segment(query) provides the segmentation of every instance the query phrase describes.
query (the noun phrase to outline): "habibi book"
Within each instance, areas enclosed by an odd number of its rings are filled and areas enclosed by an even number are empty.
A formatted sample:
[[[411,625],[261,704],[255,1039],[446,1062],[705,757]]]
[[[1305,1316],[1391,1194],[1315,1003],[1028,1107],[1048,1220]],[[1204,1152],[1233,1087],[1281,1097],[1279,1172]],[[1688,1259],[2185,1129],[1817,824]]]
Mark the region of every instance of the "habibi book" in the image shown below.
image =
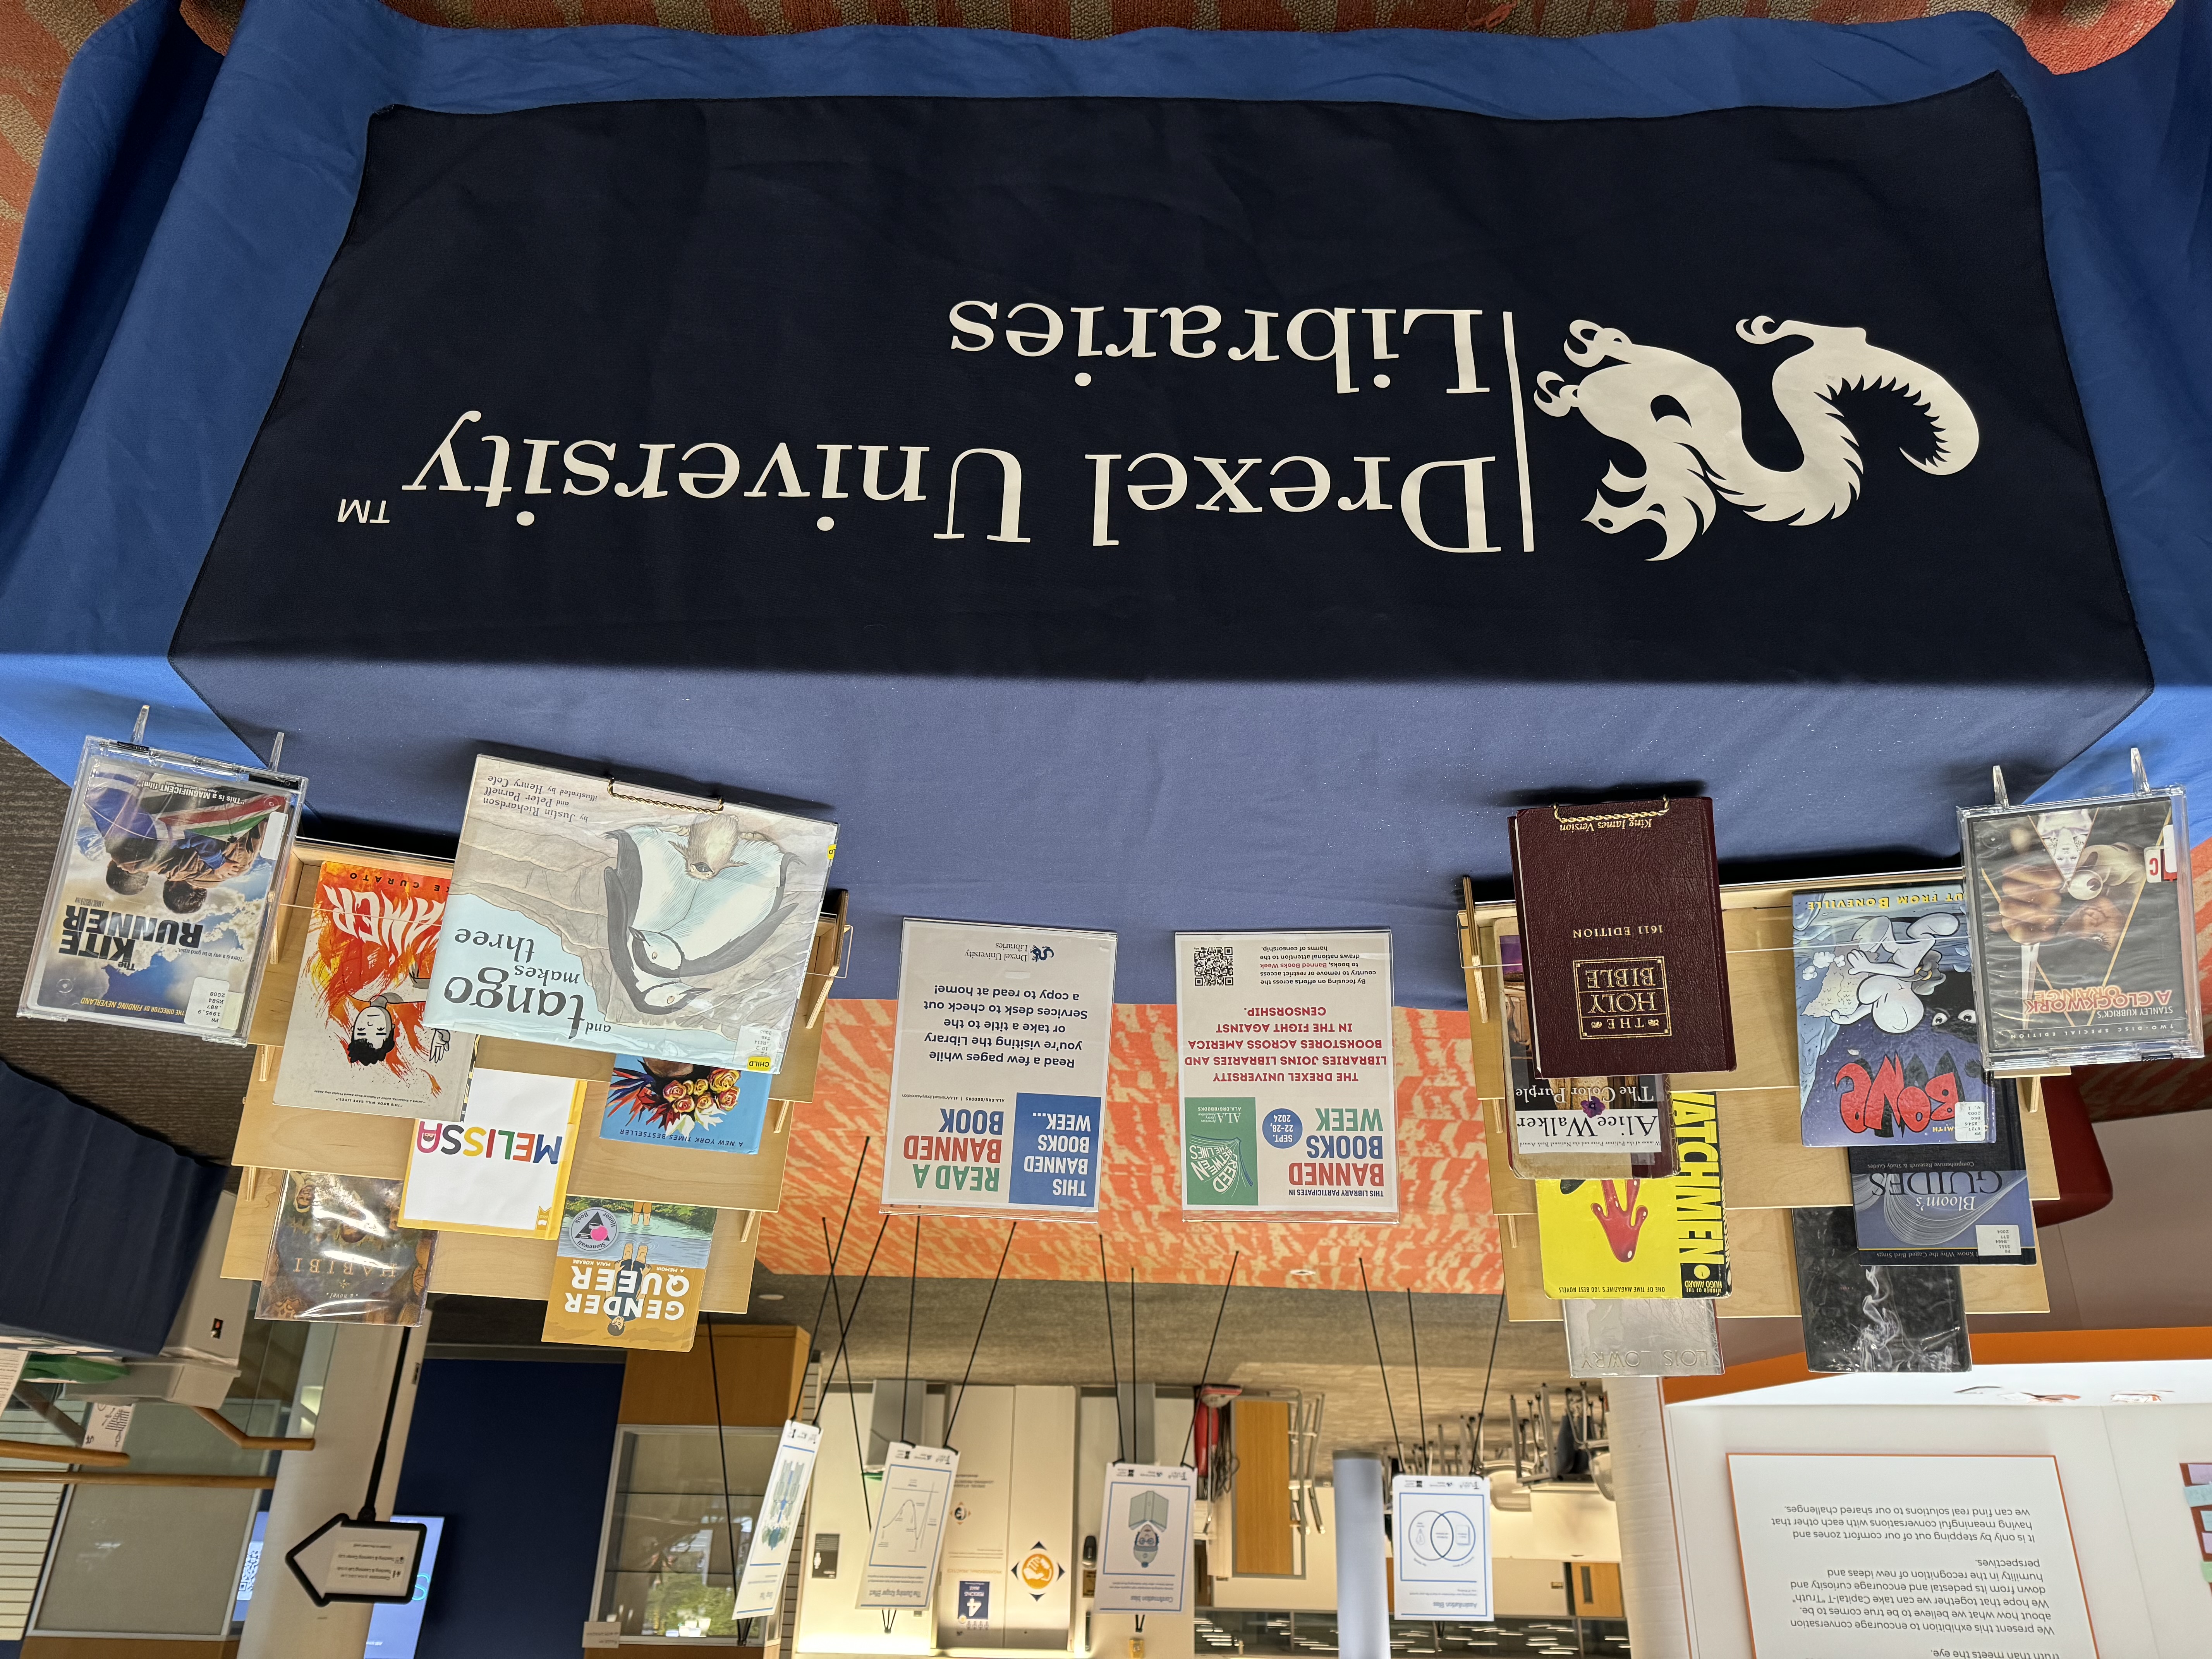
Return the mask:
[[[1982,1065],[1966,888],[1958,881],[1802,892],[1792,895],[1792,923],[1802,1145],[1849,1147],[1986,1142],[1990,1136],[1990,1085]]]
[[[452,1030],[773,1073],[781,1061],[808,961],[835,846],[835,824],[731,802],[674,796],[590,776],[479,755],[471,781],[426,1019]]]
[[[570,1195],[565,1200],[542,1339],[549,1342],[687,1352],[693,1346],[718,1212],[711,1207]]]
[[[1729,1294],[1729,1279],[1717,1097],[1710,1092],[1674,1091],[1669,1100],[1678,1161],[1677,1174],[1652,1179],[1587,1180],[1535,1182],[1544,1291],[1555,1299],[1655,1299],[1715,1297]]]
[[[277,1105],[432,1120],[458,1119],[475,1040],[428,1024],[424,1016],[448,884],[443,876],[333,858],[320,866],[273,1095]]]
[[[622,1055],[616,1060],[599,1129],[599,1139],[746,1154],[757,1154],[763,1142],[771,1077],[766,1073]]]
[[[296,830],[305,779],[101,738],[86,741],[19,1003],[24,1016],[88,1020],[239,1043],[265,963],[276,908],[271,890]]]
[[[317,1320],[410,1326],[420,1321],[434,1247],[434,1234],[399,1225],[400,1182],[313,1172],[287,1172],[253,1314],[261,1320]]]

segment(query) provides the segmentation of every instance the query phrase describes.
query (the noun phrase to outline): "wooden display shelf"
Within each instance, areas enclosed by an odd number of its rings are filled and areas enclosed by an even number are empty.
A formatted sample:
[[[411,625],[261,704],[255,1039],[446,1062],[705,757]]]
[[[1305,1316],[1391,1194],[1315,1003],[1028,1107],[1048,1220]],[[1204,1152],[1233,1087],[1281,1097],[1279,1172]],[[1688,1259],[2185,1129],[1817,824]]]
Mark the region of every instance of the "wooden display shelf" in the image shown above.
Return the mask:
[[[1729,1210],[1726,1213],[1731,1295],[1718,1300],[1716,1311],[1720,1318],[1796,1316],[1799,1311],[1792,1230],[1788,1209]],[[1557,1322],[1562,1319],[1559,1304],[1543,1292],[1540,1250],[1534,1218],[1514,1216],[1498,1218],[1508,1317],[1510,1321]],[[1966,1264],[1960,1269],[1966,1310],[1969,1315],[2045,1314],[2051,1310],[2040,1263],[2027,1265]]]
[[[544,1301],[554,1279],[555,1243],[448,1231],[438,1233],[428,1288],[434,1292]],[[264,1270],[267,1246],[283,1186],[283,1168],[248,1168],[241,1180],[221,1267],[223,1278],[260,1280]],[[718,1219],[700,1304],[706,1311],[746,1312],[761,1224],[757,1212],[724,1209]]]
[[[1799,1140],[1794,959],[1790,951],[1790,900],[1795,891],[1959,881],[1959,872],[1935,871],[1829,879],[1801,884],[1737,884],[1721,888],[1732,1013],[1739,1064],[1735,1072],[1674,1076],[1675,1089],[1714,1092],[1719,1104],[1732,1293],[1719,1303],[1721,1317],[1794,1316],[1798,1310],[1789,1209],[1850,1203],[1848,1161],[1844,1148],[1806,1148]],[[1464,885],[1459,936],[1471,1021],[1473,1067],[1483,1116],[1492,1209],[1498,1216],[1509,1318],[1517,1321],[1558,1321],[1559,1305],[1542,1292],[1534,1185],[1510,1170],[1505,1128],[1507,1103],[1498,939],[1518,933],[1511,901],[1475,902]],[[2040,1266],[1969,1266],[1961,1269],[1968,1312],[1980,1314],[2048,1312],[2048,1299]],[[2059,1192],[2038,1079],[2021,1080],[2021,1127],[2032,1197],[2056,1200]]]
[[[452,861],[301,840],[295,844],[279,893],[280,915],[268,962],[248,1026],[248,1040],[265,1049],[280,1049],[285,1040],[312,909],[313,896],[323,862],[334,858],[356,860],[410,872],[451,878]],[[813,1097],[827,1000],[836,979],[848,926],[848,894],[833,888],[825,896],[781,1067],[770,1082],[770,1099],[805,1103]],[[547,1068],[546,1074],[592,1076],[588,1066],[598,1062],[597,1079],[605,1082],[612,1058],[578,1050],[556,1050],[573,1054],[588,1068],[568,1073]]]
[[[586,1076],[582,1125],[569,1183],[570,1192],[601,1198],[702,1205],[720,1209],[771,1212],[778,1208],[793,1112],[791,1103],[770,1101],[761,1150],[754,1155],[605,1140],[598,1135],[612,1056],[495,1039],[479,1040],[477,1064],[557,1077]],[[405,1175],[414,1120],[277,1106],[271,1097],[281,1049],[262,1049],[247,1092],[231,1161],[237,1165],[399,1179]]]

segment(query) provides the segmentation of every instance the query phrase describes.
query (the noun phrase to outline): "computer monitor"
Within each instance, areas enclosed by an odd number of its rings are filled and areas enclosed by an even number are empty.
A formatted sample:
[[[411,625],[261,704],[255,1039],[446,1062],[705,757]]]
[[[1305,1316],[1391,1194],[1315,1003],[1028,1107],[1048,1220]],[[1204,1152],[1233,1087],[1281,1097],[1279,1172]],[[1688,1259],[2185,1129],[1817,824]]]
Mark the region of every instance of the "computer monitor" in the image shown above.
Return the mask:
[[[399,1515],[390,1517],[395,1521],[422,1522],[427,1531],[412,1598],[406,1603],[380,1603],[374,1607],[363,1659],[414,1659],[420,1637],[423,1611],[442,1531],[443,1517]],[[255,1517],[234,1600],[234,1623],[243,1624],[247,1615],[259,1571],[269,1513],[263,1510]]]

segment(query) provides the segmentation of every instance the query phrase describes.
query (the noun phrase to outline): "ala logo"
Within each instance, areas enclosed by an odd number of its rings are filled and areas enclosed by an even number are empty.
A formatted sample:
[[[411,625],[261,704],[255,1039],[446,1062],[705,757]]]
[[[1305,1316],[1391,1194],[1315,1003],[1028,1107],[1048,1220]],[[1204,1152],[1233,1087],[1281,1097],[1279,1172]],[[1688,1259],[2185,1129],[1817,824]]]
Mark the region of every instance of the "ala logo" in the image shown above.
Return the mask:
[[[1644,467],[1636,477],[1609,465],[1587,521],[1610,535],[1650,521],[1661,526],[1665,540],[1654,562],[1674,557],[1714,522],[1721,500],[1763,521],[1806,526],[1842,516],[1859,497],[1863,468],[1856,439],[1834,404],[1838,392],[1889,388],[1912,398],[1929,424],[1929,453],[1900,453],[1911,465],[1934,477],[1956,474],[1969,465],[1978,450],[1979,428],[1972,409],[1946,379],[1919,363],[1869,343],[1864,330],[1758,318],[1739,322],[1737,335],[1756,346],[1800,337],[1812,343],[1777,364],[1771,392],[1802,447],[1803,460],[1788,472],[1769,469],[1753,458],[1744,442],[1740,398],[1724,376],[1686,355],[1633,342],[1624,331],[1584,320],[1572,323],[1564,352],[1573,363],[1593,371],[1574,384],[1553,371],[1537,375],[1537,408],[1558,418],[1577,411],[1595,429],[1638,452]]]
[[[1030,961],[1041,963],[1051,960],[1054,954],[1054,948],[1048,945],[1030,945]]]

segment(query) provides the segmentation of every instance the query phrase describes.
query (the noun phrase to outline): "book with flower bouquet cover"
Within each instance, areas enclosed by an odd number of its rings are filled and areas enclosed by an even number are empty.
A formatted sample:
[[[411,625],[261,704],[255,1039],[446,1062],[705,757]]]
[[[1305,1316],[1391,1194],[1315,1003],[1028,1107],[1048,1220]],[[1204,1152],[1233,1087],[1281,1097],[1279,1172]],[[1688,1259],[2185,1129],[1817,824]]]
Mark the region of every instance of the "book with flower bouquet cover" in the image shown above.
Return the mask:
[[[623,1055],[616,1060],[599,1133],[601,1139],[748,1154],[758,1153],[763,1139],[771,1076],[769,1073]]]

